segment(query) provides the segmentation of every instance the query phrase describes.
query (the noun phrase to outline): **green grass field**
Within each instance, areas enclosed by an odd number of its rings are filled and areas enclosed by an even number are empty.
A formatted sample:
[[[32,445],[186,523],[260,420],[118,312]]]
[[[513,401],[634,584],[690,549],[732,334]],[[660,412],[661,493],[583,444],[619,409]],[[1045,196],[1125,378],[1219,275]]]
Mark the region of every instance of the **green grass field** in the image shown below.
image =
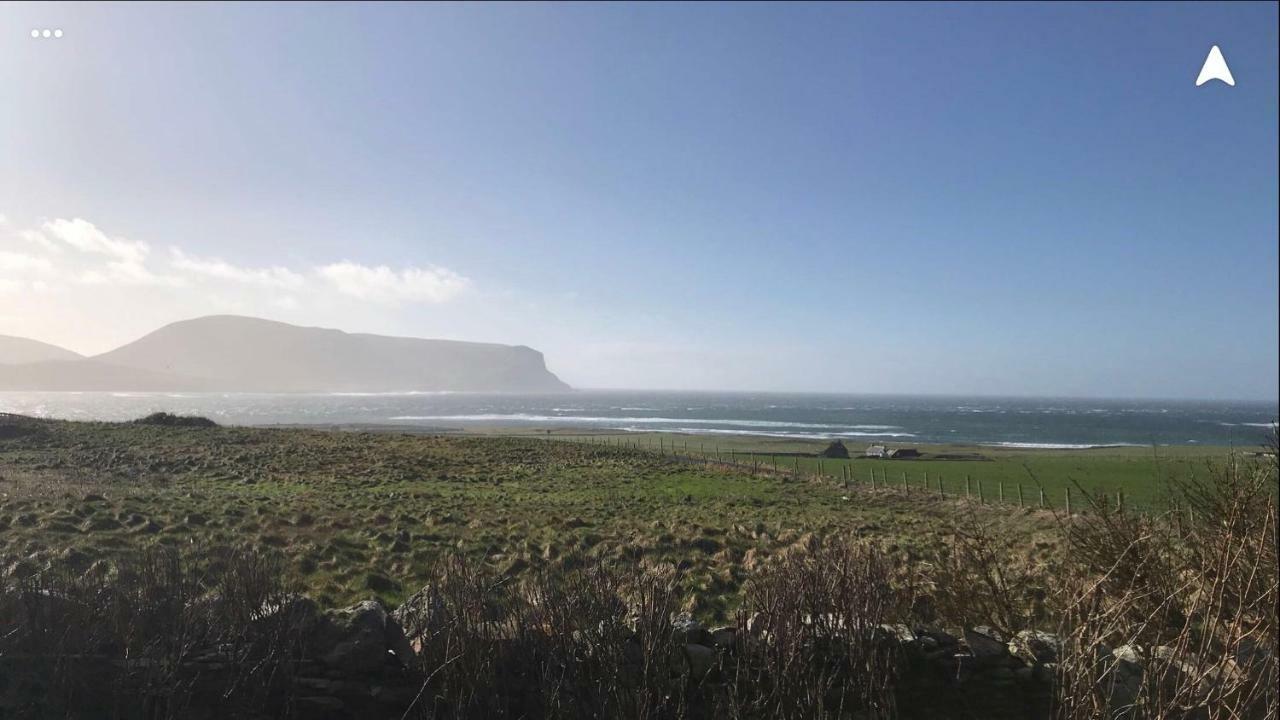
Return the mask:
[[[874,474],[876,486],[885,484],[915,492],[945,493],[948,497],[965,496],[967,486],[971,497],[999,503],[1002,487],[1005,504],[1018,505],[1020,485],[1025,505],[1039,505],[1042,488],[1046,507],[1063,508],[1069,487],[1077,510],[1086,502],[1079,489],[1115,502],[1117,493],[1122,493],[1127,507],[1163,509],[1170,481],[1204,475],[1212,464],[1227,462],[1233,454],[1247,457],[1262,448],[1241,448],[1178,446],[1075,449],[1031,449],[960,445],[910,445],[925,454],[921,459],[881,460],[858,457],[868,444],[846,443],[853,458],[844,460],[797,457],[795,453],[818,454],[828,442],[744,437],[723,438],[657,433],[640,435],[600,433],[589,435],[572,434],[552,435],[586,443],[630,443],[648,451],[757,464],[764,468],[807,475],[822,474],[838,482],[870,486]],[[984,459],[931,459],[939,455],[980,456]],[[892,442],[889,447],[909,446]]]
[[[957,530],[981,522],[1013,563],[1048,570],[1055,562],[1060,536],[1052,513],[1016,506],[1015,483],[1021,481],[1031,503],[1032,474],[1051,491],[1076,478],[1092,488],[1123,488],[1137,503],[1154,496],[1166,472],[1190,472],[1217,455],[1210,450],[1161,453],[1132,449],[1080,452],[987,451],[990,461],[824,461],[819,477],[815,458],[802,458],[800,476],[691,462],[697,437],[627,436],[631,443],[680,444],[682,459],[647,449],[604,445],[602,437],[459,435],[436,436],[390,432],[342,432],[310,429],[178,428],[123,424],[21,421],[19,430],[0,434],[0,568],[9,579],[60,566],[77,571],[154,543],[200,552],[245,544],[282,553],[298,583],[323,603],[337,605],[376,595],[393,604],[419,588],[440,554],[461,551],[510,576],[562,567],[588,555],[619,563],[664,562],[681,568],[697,613],[720,618],[733,607],[753,567],[823,536],[875,538],[910,563],[938,555]],[[811,451],[822,445],[749,444],[720,443],[722,458],[751,451],[770,469],[769,453]],[[997,479],[1005,478],[1008,503],[983,505],[962,498],[964,474],[982,479],[988,498],[995,499]],[[948,498],[917,489],[925,471],[944,480]],[[871,489],[871,470],[884,470],[890,489]],[[856,479],[847,485],[839,478],[847,465]],[[910,490],[901,491],[901,472],[907,472]],[[795,459],[779,458],[780,469],[791,467]]]

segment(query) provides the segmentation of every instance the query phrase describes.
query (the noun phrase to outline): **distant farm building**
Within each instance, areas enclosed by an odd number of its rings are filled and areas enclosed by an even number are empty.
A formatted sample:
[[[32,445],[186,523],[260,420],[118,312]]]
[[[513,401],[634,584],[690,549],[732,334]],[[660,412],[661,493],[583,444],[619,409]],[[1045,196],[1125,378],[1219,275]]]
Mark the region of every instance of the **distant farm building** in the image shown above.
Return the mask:
[[[850,457],[848,450],[841,440],[836,440],[828,445],[828,447],[822,451],[821,456],[827,458],[842,458],[846,459]]]
[[[881,445],[872,445],[867,448],[864,455],[869,458],[885,458],[887,455],[887,450],[885,446]]]
[[[919,451],[915,448],[898,448],[889,452],[888,456],[893,459],[900,459],[919,458],[921,455]]]

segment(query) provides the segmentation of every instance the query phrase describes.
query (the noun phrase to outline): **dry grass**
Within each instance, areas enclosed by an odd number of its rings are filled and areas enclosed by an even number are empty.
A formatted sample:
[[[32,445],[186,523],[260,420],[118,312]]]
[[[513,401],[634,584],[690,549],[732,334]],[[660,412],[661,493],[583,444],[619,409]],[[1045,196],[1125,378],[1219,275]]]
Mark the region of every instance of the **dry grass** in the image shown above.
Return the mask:
[[[1065,586],[1070,603],[1061,621],[1068,650],[1063,666],[1059,716],[1063,718],[1129,717],[1154,718],[1275,718],[1280,709],[1277,687],[1277,536],[1276,469],[1274,457],[1256,462],[1230,462],[1200,479],[1180,483],[1174,490],[1177,510],[1161,515],[1141,515],[1118,510],[1106,502],[1094,502],[1090,510],[1066,526],[1073,572]],[[1140,677],[1114,650],[1124,646],[1147,663],[1148,671]]]

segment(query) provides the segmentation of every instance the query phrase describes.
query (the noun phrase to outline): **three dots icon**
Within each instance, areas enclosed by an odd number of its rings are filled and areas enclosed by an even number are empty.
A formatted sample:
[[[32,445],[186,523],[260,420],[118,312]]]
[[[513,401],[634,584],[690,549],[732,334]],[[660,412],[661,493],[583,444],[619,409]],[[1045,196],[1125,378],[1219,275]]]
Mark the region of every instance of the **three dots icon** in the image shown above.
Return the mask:
[[[31,38],[36,39],[63,38],[63,33],[62,29],[32,29],[30,33]]]

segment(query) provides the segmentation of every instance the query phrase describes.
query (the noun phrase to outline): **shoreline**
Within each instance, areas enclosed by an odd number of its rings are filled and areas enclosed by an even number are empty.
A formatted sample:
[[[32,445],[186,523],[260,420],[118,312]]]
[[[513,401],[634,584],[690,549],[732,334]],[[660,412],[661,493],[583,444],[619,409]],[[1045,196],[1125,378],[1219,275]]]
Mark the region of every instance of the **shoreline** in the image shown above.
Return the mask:
[[[691,432],[655,430],[636,431],[568,426],[520,427],[500,425],[450,426],[432,426],[379,423],[277,423],[227,426],[254,429],[291,429],[342,432],[558,439],[562,440],[611,438],[656,439],[661,438],[689,444],[691,449],[695,440],[703,447],[782,455],[814,455],[835,440],[842,440],[854,460],[866,459],[862,453],[869,445],[883,445],[889,448],[912,448],[934,455],[962,452],[1007,455],[1067,454],[1078,455],[1100,452],[1118,452],[1124,454],[1146,454],[1154,450],[1172,450],[1178,454],[1219,455],[1233,451],[1252,452],[1266,450],[1262,444],[1214,445],[1196,443],[1143,445],[1127,443],[1083,444],[1055,443],[965,442],[914,442],[903,440],[832,438],[827,439],[759,434],[737,434],[729,436]],[[897,459],[889,462],[910,463],[912,459]]]

